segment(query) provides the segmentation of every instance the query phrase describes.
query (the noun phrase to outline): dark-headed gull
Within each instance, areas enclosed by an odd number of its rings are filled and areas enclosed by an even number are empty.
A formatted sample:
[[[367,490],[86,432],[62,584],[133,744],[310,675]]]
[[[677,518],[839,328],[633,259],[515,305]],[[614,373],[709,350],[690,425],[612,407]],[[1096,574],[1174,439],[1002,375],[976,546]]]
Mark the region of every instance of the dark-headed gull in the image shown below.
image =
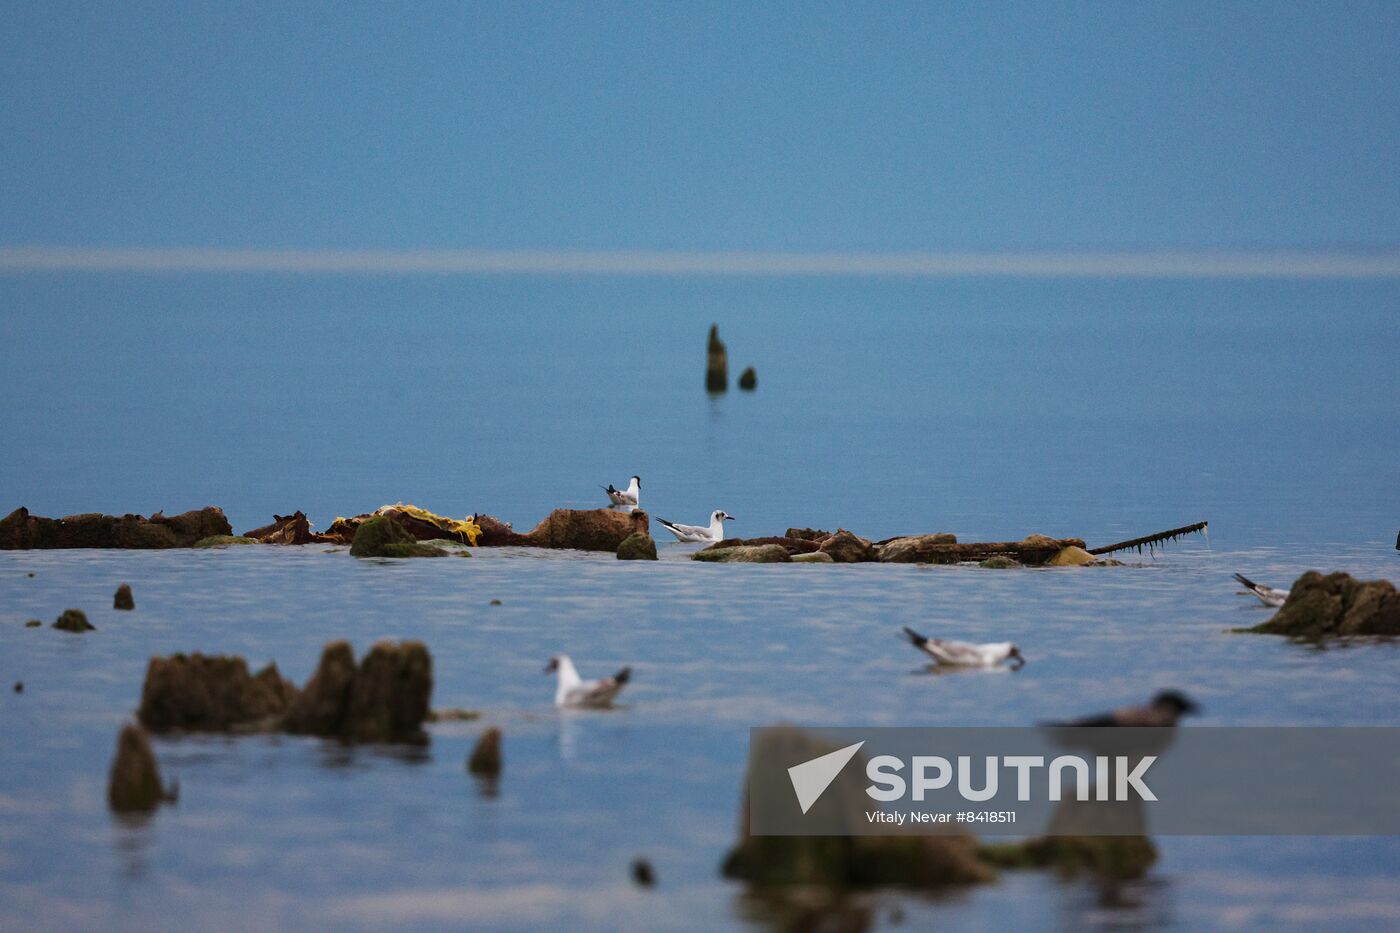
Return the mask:
[[[1064,726],[1174,727],[1182,716],[1200,713],[1200,707],[1178,690],[1170,689],[1157,693],[1148,705],[1120,708],[1107,713],[1094,715],[1056,724]]]
[[[607,708],[630,679],[631,674],[630,667],[625,667],[612,676],[596,680],[582,681],[570,658],[562,653],[552,656],[544,669],[546,673],[557,672],[557,688],[555,696],[555,706],[562,708]]]
[[[1266,607],[1277,608],[1282,606],[1289,595],[1289,591],[1274,588],[1255,583],[1239,573],[1235,573],[1233,578],[1260,600]]]
[[[659,522],[679,540],[684,543],[716,543],[724,540],[724,530],[723,521],[735,519],[720,509],[712,513],[709,527],[679,524],[670,522],[664,519],[658,518]]]
[[[913,645],[933,658],[938,664],[956,667],[995,667],[1005,661],[1012,670],[1017,670],[1026,663],[1015,643],[1008,642],[977,644],[952,640],[928,638],[905,626],[903,631]]]
[[[640,477],[635,475],[631,477],[630,482],[626,490],[619,490],[610,484],[604,488],[612,505],[638,507],[640,499]]]

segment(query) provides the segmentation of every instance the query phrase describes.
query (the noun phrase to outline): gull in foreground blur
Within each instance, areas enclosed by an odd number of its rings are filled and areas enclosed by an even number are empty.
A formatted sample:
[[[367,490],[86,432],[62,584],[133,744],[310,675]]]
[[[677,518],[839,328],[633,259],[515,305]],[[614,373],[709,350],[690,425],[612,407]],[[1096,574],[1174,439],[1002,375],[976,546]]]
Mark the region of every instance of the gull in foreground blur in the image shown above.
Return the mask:
[[[933,658],[939,665],[955,667],[972,667],[993,668],[1006,661],[1012,670],[1019,670],[1026,662],[1015,643],[1005,642],[978,644],[953,640],[928,638],[905,626],[904,632],[911,644]]]
[[[658,517],[658,521],[680,541],[684,543],[716,543],[724,540],[724,529],[723,522],[734,518],[720,509],[712,513],[709,527],[688,525],[673,523]]]
[[[569,656],[557,653],[549,660],[544,673],[557,672],[557,686],[554,703],[559,708],[609,708],[614,699],[630,679],[631,674],[630,667],[624,667],[612,676],[596,680],[582,680]]]
[[[1289,591],[1273,588],[1256,583],[1236,572],[1233,577],[1252,594],[1258,598],[1266,607],[1277,608],[1282,606],[1289,595]]]
[[[626,490],[619,490],[610,484],[604,488],[612,505],[638,507],[640,499],[640,477],[635,475],[631,477],[630,482]]]

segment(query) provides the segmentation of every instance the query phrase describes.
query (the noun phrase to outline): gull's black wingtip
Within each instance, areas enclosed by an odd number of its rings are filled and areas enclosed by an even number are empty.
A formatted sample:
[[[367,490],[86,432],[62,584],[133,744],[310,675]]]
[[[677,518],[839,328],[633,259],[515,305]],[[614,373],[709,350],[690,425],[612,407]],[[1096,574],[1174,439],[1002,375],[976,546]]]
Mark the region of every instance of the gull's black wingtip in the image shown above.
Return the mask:
[[[617,672],[614,676],[614,680],[619,686],[628,683],[631,677],[631,670],[630,666],[626,666]]]
[[[928,638],[923,636],[906,626],[903,631],[913,645],[922,648],[928,642]]]
[[[1234,573],[1233,578],[1242,585],[1248,588],[1253,589],[1256,585],[1255,583],[1239,573]]]

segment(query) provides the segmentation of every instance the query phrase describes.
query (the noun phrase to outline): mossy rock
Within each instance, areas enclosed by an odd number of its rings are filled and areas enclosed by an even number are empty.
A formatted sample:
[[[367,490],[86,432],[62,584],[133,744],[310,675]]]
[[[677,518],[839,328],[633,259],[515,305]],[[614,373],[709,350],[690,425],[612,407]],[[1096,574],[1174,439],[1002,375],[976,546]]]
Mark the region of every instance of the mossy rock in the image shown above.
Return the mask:
[[[1021,568],[1023,565],[1011,558],[1003,555],[994,555],[978,563],[978,567],[988,569],[1010,569]]]
[[[1400,594],[1390,582],[1385,580],[1363,581],[1341,572],[1326,575],[1310,570],[1295,581],[1285,602],[1276,615],[1259,625],[1241,631],[1282,635],[1313,640],[1337,636],[1400,635]]]
[[[451,556],[469,558],[473,556],[469,546],[460,541],[449,539],[433,539],[419,543],[439,548]]]
[[[820,551],[806,553],[802,553],[791,555],[791,561],[797,563],[835,563],[834,559],[830,554]]]
[[[401,525],[388,516],[377,516],[362,523],[356,531],[350,549],[350,555],[357,557],[380,557],[397,558],[446,556],[447,552],[439,547],[418,541]]]
[[[251,537],[235,535],[215,535],[200,539],[193,544],[193,548],[220,548],[235,545],[258,544],[258,540]]]
[[[711,562],[768,563],[777,562],[791,562],[792,558],[786,549],[777,544],[756,545],[719,548],[710,547],[696,552],[691,556],[693,560]]]
[[[638,532],[630,535],[619,544],[616,554],[618,560],[658,560],[656,544],[649,534]]]
[[[53,624],[53,628],[71,632],[79,633],[96,630],[94,626],[89,623],[85,614],[79,609],[66,609]]]

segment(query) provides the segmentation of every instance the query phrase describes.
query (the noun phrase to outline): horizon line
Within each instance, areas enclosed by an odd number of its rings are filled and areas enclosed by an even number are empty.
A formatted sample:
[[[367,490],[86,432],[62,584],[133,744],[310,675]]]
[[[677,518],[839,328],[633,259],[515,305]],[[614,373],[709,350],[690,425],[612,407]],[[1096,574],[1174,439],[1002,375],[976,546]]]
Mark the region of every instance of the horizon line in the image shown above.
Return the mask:
[[[1346,251],[1304,250],[1265,250],[985,251],[867,252],[419,249],[255,249],[204,247],[86,247],[0,246],[0,274],[67,272],[328,274],[335,275],[558,275],[952,278],[956,277],[1400,279],[1400,248]]]

